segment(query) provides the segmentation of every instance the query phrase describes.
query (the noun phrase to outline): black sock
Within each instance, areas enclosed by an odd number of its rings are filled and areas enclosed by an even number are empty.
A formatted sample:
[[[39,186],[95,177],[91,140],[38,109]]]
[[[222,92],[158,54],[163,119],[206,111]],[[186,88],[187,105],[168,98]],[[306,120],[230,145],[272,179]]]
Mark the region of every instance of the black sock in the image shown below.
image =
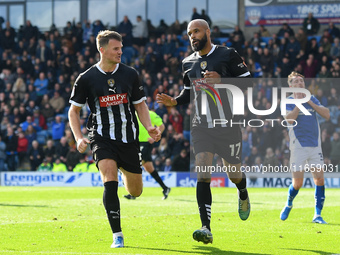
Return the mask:
[[[151,174],[151,175],[159,184],[163,189],[166,189],[167,187],[162,180],[159,175],[157,171],[155,169]]]
[[[210,188],[210,183],[202,182],[197,182],[196,195],[201,220],[202,224],[202,226],[205,226],[210,230],[211,207],[212,201],[211,189]]]
[[[239,196],[241,200],[246,200],[248,197],[248,193],[246,187],[246,177],[245,173],[242,173],[242,179],[240,183],[236,184],[236,188],[237,187],[239,192]]]
[[[120,205],[118,195],[117,193],[118,189],[118,182],[116,181],[110,181],[105,183],[104,184],[103,203],[106,210],[107,216],[113,233],[120,232],[121,232],[120,213]]]

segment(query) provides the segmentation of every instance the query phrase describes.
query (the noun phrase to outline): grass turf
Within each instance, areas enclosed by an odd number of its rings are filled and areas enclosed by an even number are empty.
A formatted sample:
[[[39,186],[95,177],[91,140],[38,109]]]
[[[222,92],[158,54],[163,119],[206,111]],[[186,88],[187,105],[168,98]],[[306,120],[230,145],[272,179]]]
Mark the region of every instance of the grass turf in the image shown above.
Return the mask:
[[[232,255],[247,254],[340,254],[340,189],[327,189],[323,217],[330,224],[324,225],[311,223],[314,212],[314,189],[301,189],[294,202],[294,207],[288,219],[283,223],[278,217],[286,201],[287,189],[249,189],[252,211],[248,221],[240,220],[237,211],[237,189],[227,188],[213,188],[212,222],[213,244],[205,245],[192,240],[192,232],[201,226],[196,201],[194,188],[173,188],[167,200],[162,201],[161,188],[145,188],[142,196],[134,200],[127,200],[122,197],[126,192],[123,187],[119,189],[125,248],[111,250],[112,236],[102,203],[102,188],[12,187],[0,187],[0,254],[149,254],[228,254]]]

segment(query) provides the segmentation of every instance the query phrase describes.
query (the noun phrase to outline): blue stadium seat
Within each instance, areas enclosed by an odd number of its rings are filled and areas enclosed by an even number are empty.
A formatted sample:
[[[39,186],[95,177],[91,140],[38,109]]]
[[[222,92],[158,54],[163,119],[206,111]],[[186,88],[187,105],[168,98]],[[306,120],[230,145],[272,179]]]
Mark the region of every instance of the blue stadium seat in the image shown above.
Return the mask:
[[[318,41],[316,42],[319,43],[322,36],[308,36],[308,41],[309,41],[313,38],[314,38]]]
[[[271,41],[272,37],[261,37],[262,41],[266,43],[267,46],[268,44],[270,39]]]

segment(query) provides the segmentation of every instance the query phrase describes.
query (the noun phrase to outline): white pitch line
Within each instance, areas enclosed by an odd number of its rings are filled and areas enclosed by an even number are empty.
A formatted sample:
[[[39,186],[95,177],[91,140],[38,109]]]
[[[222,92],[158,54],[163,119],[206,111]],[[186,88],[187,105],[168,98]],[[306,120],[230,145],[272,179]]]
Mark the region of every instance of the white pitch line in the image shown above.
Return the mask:
[[[112,253],[107,253],[89,252],[60,252],[42,251],[35,251],[37,252],[31,251],[14,251],[0,250],[1,255],[3,252],[6,253],[19,253],[17,252],[23,253],[40,254],[69,254],[71,255],[75,254],[80,254],[97,255],[112,255]],[[129,255],[150,255],[150,254],[143,254],[137,253],[139,254],[133,253],[120,253],[118,254]],[[157,254],[153,254],[155,255]],[[154,255],[152,254],[151,255]]]

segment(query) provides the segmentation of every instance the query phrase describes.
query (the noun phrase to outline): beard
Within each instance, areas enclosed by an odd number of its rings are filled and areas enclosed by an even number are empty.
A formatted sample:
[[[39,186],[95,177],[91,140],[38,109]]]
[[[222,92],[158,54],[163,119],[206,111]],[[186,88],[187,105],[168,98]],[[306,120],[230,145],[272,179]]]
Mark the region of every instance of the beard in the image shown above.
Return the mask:
[[[198,51],[202,50],[205,46],[207,42],[207,35],[205,34],[203,38],[199,40],[197,38],[196,41],[198,41],[198,44],[196,45],[191,44],[191,46],[193,50],[194,51]]]

